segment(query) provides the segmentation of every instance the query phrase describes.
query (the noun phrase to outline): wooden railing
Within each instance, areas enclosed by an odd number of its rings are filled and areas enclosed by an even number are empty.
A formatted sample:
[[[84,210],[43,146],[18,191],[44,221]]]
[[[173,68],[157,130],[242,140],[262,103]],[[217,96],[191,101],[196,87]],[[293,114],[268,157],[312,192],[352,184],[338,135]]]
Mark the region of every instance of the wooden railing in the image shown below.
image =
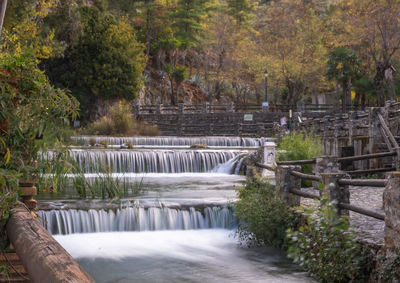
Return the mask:
[[[291,110],[294,112],[310,113],[311,112],[322,112],[335,113],[340,112],[340,108],[338,105],[330,104],[305,104],[301,106],[282,104],[272,104],[267,107],[264,107],[260,104],[235,104],[231,103],[223,104],[218,104],[202,103],[204,104],[188,105],[186,104],[170,105],[159,104],[155,105],[133,105],[135,115],[152,114],[173,114],[184,113],[188,114],[203,113],[213,113],[236,112],[243,112],[243,113],[268,111],[269,112],[283,112],[287,113]],[[359,109],[359,107],[349,105],[348,109],[350,109],[354,111]]]
[[[280,191],[283,198],[294,205],[299,205],[300,199],[295,200],[289,195],[320,200],[322,194],[328,195],[330,201],[335,201],[339,214],[346,214],[348,210],[381,220],[385,220],[385,215],[375,211],[353,205],[350,202],[349,193],[349,186],[376,187],[386,187],[389,182],[385,179],[351,179],[349,175],[354,175],[363,173],[368,174],[380,172],[395,171],[396,168],[383,168],[358,171],[339,171],[331,168],[338,168],[341,162],[380,158],[391,156],[398,158],[396,152],[379,153],[339,158],[326,156],[307,160],[283,161],[278,162],[276,167],[269,166],[259,163],[255,163],[254,165],[261,168],[275,171],[275,175],[277,184],[277,189]],[[301,188],[301,180],[309,180],[323,184],[323,190],[314,188],[318,193],[303,192]],[[301,165],[314,164],[314,174],[308,174],[301,172]],[[325,164],[330,164],[328,168]]]

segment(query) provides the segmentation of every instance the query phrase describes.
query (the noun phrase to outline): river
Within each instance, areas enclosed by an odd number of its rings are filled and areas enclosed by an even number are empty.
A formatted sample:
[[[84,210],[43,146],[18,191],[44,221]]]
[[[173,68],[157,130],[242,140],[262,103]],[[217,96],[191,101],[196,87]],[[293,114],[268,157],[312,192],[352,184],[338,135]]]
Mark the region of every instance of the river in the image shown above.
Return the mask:
[[[59,243],[70,253],[97,282],[311,282],[309,278],[287,259],[283,253],[277,249],[265,247],[249,248],[240,246],[235,235],[237,221],[234,216],[234,204],[236,200],[237,188],[244,183],[245,177],[240,174],[243,155],[252,150],[262,142],[258,139],[222,138],[201,138],[202,143],[207,143],[214,148],[202,150],[188,148],[193,139],[161,137],[136,140],[141,147],[128,150],[113,148],[127,141],[120,138],[107,138],[111,148],[103,149],[86,148],[90,138],[81,137],[82,148],[72,150],[72,155],[85,170],[87,178],[96,178],[97,171],[100,166],[110,166],[115,176],[122,177],[133,182],[140,182],[142,187],[140,195],[127,196],[121,200],[111,202],[99,200],[78,200],[72,190],[56,195],[40,195],[40,207],[47,209],[38,211],[46,228],[51,232]]]

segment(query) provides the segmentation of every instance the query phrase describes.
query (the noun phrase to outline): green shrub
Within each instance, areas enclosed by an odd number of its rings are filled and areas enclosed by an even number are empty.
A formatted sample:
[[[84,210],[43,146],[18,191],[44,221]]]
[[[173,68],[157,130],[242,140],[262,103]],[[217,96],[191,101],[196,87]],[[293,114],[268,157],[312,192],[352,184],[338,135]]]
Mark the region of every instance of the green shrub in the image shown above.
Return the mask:
[[[301,160],[310,159],[317,156],[321,156],[322,152],[322,144],[320,139],[304,131],[297,131],[282,138],[278,144],[278,148],[277,161],[296,160]],[[302,166],[302,172],[307,173],[312,173],[312,164],[307,164]],[[311,181],[306,181],[302,180],[302,185],[309,186],[311,185]]]
[[[277,193],[275,187],[258,179],[253,183],[247,185],[240,189],[239,194],[239,200],[236,205],[236,210],[235,215],[239,218],[240,222],[237,232],[238,237],[241,242],[249,246],[254,245],[268,245],[276,247],[281,247],[285,248],[286,244],[286,229],[294,227],[297,222],[297,217],[290,208],[285,201],[283,201]]]
[[[287,235],[289,242],[288,256],[292,259],[311,275],[315,277],[321,282],[363,282],[369,274],[369,269],[371,266],[369,263],[370,258],[369,254],[364,251],[357,242],[354,234],[348,230],[349,226],[349,220],[345,217],[339,217],[336,210],[332,204],[328,204],[327,199],[322,199],[320,208],[316,212],[306,211],[308,215],[307,224],[301,227],[296,231],[289,229]]]

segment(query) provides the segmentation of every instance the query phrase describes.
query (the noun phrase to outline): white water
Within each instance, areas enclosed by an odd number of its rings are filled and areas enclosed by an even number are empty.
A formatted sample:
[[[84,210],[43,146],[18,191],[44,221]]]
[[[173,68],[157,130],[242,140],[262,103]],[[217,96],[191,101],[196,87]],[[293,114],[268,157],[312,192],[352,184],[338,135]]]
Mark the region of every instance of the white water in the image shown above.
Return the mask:
[[[173,173],[196,172],[209,172],[219,165],[227,162],[239,155],[243,156],[244,151],[232,150],[145,150],[112,150],[108,149],[102,150],[97,149],[91,150],[74,149],[70,151],[71,158],[76,161],[80,168],[87,173],[93,173],[100,172],[106,168],[116,173],[122,172],[139,173],[145,172],[150,173]],[[227,170],[239,171],[234,167],[240,160],[236,159],[229,164],[229,166],[215,172],[232,173]]]
[[[109,145],[119,145],[130,144],[136,146],[190,146],[196,144],[205,144],[212,147],[257,147],[261,145],[266,138],[231,137],[171,137],[167,136],[149,137],[119,137],[97,136],[75,136],[70,138],[76,142],[85,145],[89,145],[91,141],[95,141],[95,143],[100,143],[105,142]]]
[[[37,211],[42,223],[51,234],[96,233],[100,232],[123,231],[138,231],[161,230],[178,230],[218,228],[231,228],[235,226],[236,221],[231,210],[226,207],[207,207],[200,211],[193,208],[185,210],[163,207],[164,208],[154,207],[145,208],[141,207],[126,207],[115,211],[102,209],[98,210],[93,209],[85,210],[74,210],[76,209],[63,210]]]
[[[55,236],[56,240],[92,275],[97,282],[236,282],[310,282],[312,281],[286,260],[281,251],[269,248],[261,248],[251,249],[238,247],[231,230],[205,229],[203,230],[140,232],[77,234],[62,236]]]
[[[244,176],[229,174],[238,174],[245,150],[172,150],[166,148],[162,150],[74,150],[73,154],[87,173],[86,178],[96,178],[99,174],[99,168],[110,165],[113,169],[113,177],[125,178],[132,182],[142,181],[144,186],[142,195],[126,199],[127,206],[107,210],[100,207],[112,205],[98,200],[86,201],[72,201],[76,206],[72,206],[71,201],[50,199],[50,207],[70,207],[70,209],[58,210],[38,211],[48,228],[65,249],[70,253],[97,282],[275,282],[310,282],[310,280],[285,258],[281,251],[269,248],[255,248],[251,249],[239,247],[231,229],[236,223],[231,210],[227,208],[228,204],[236,200],[235,186],[241,185],[244,180]],[[250,146],[238,138],[206,138],[202,141],[185,138],[156,137],[146,140],[147,145],[177,146],[186,146],[195,143],[205,143],[217,146],[223,142],[225,146]],[[109,143],[126,143],[122,138],[110,138]],[[82,203],[86,203],[87,210],[80,209]],[[140,139],[135,143],[140,143],[144,139]],[[98,209],[92,209],[95,204]]]

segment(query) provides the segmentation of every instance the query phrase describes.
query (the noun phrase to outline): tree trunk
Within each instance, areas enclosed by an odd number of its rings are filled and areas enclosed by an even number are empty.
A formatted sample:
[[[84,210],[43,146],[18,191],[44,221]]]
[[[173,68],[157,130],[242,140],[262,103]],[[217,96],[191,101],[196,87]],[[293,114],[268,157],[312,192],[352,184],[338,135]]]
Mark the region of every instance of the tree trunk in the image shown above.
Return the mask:
[[[204,54],[204,76],[205,80],[207,83],[208,85],[208,67],[209,63],[208,59],[209,61],[207,54]]]
[[[7,4],[7,0],[2,0],[1,10],[0,15],[0,36],[2,31],[2,30],[5,16]]]
[[[354,105],[356,108],[357,109],[360,105],[361,93],[357,91],[356,94],[355,98]]]
[[[296,94],[296,86],[295,82],[290,79],[288,79],[287,78],[286,83],[288,90],[288,95],[286,104],[287,103],[289,107],[290,110],[292,108],[293,100]]]
[[[364,93],[361,93],[361,108],[364,110],[366,106],[366,93],[362,92]]]
[[[351,80],[349,77],[348,79],[344,81],[342,87],[343,87],[342,102],[342,111],[343,113],[347,113],[349,111],[349,107],[351,104],[351,96],[350,92],[351,86]]]
[[[385,69],[386,69],[382,63],[378,63],[376,69],[376,74],[374,78],[374,86],[377,94],[377,98],[378,106],[382,106],[382,108],[385,104],[385,94],[384,85],[385,73]]]
[[[170,80],[171,96],[171,103],[172,105],[176,105],[175,97],[174,92],[173,84],[173,80],[171,76],[171,75],[168,74],[169,80]]]
[[[387,87],[389,94],[390,100],[396,100],[396,94],[393,79],[393,70],[390,66],[389,68],[385,70],[385,77],[387,85]]]

